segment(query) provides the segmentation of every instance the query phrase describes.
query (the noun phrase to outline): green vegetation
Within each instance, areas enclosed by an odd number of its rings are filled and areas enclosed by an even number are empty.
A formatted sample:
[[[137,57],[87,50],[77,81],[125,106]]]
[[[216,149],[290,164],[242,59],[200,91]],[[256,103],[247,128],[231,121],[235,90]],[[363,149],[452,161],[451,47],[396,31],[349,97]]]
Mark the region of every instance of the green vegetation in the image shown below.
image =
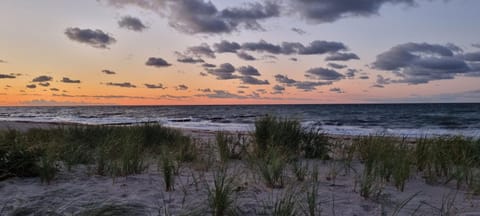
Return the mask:
[[[216,170],[214,174],[213,185],[208,187],[208,201],[211,212],[213,216],[235,215],[236,208],[235,210],[233,192],[234,194],[234,181],[232,177],[228,176],[227,168],[223,166]]]

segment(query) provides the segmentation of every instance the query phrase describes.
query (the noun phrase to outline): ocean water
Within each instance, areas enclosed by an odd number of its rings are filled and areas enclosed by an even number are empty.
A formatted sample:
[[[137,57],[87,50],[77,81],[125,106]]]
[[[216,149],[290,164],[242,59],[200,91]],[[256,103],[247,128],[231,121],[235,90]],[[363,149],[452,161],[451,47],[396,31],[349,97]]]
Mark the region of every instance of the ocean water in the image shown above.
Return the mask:
[[[204,106],[100,106],[78,107],[0,107],[0,121],[55,122],[76,123],[94,125],[133,124],[149,122],[157,122],[167,126],[182,128],[208,130],[248,131],[253,129],[253,124],[256,119],[269,114],[281,117],[297,119],[306,127],[316,127],[332,134],[359,135],[376,134],[388,134],[404,136],[445,135],[460,135],[480,137],[480,104],[351,104],[341,105],[226,105]]]

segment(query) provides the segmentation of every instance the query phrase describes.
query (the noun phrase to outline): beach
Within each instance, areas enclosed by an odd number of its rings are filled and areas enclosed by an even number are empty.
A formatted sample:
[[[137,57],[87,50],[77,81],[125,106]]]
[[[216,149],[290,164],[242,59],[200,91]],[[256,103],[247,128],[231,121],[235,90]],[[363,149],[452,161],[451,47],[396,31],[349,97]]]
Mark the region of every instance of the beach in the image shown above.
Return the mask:
[[[64,163],[58,163],[58,172],[49,184],[44,183],[38,178],[10,178],[0,182],[0,215],[186,215],[206,215],[210,211],[209,200],[220,165],[231,178],[234,186],[231,190],[232,202],[238,215],[272,215],[272,208],[278,205],[278,200],[295,199],[297,215],[308,215],[308,193],[313,185],[310,174],[305,174],[305,180],[299,181],[292,165],[288,165],[285,171],[284,186],[280,188],[272,188],[265,184],[260,175],[253,169],[250,161],[246,159],[234,159],[221,163],[217,152],[208,147],[215,139],[215,131],[181,130],[186,134],[194,138],[203,151],[203,158],[214,158],[209,164],[202,160],[187,162],[178,165],[175,177],[173,190],[167,192],[161,165],[152,157],[146,160],[146,169],[137,174],[116,177],[96,175],[94,165],[76,165],[69,171]],[[391,183],[381,184],[381,194],[373,198],[365,198],[360,195],[359,174],[365,167],[360,161],[354,159],[348,169],[341,160],[322,160],[301,158],[301,164],[307,164],[305,173],[317,172],[318,178],[315,182],[318,212],[322,215],[396,215],[466,215],[480,215],[480,198],[463,186],[458,189],[453,182],[445,184],[427,184],[420,174],[414,174],[410,176],[402,193]],[[19,122],[0,122],[0,130],[11,129],[26,131],[33,128],[51,129],[60,126],[59,124]],[[336,142],[343,140],[351,143],[352,137],[334,136],[330,138]]]

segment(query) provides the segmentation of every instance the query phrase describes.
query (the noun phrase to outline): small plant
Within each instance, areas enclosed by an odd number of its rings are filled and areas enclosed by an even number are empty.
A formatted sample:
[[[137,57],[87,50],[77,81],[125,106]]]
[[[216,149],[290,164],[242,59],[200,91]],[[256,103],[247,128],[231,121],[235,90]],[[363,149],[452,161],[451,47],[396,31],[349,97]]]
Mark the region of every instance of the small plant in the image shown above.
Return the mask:
[[[374,199],[374,200],[379,198],[383,190],[383,185],[382,187],[381,183],[374,175],[367,173],[364,172],[363,176],[361,177],[360,184],[360,195],[366,199]]]
[[[298,181],[304,181],[306,176],[308,172],[308,164],[303,162],[299,160],[298,161],[294,161],[292,164],[293,171]]]
[[[273,209],[272,207],[271,215],[276,216],[294,216],[299,214],[298,207],[297,198],[295,193],[289,192],[291,193],[286,193],[281,196],[281,197],[277,198],[273,204]]]
[[[174,189],[174,182],[175,178],[174,171],[174,163],[172,159],[169,156],[165,155],[161,157],[161,170],[163,174],[163,177],[165,185],[165,190],[168,191],[173,191]]]
[[[47,148],[41,156],[40,158],[39,169],[40,178],[42,183],[45,183],[50,184],[51,182],[54,178],[57,172],[57,169],[56,156],[52,149],[51,148]]]
[[[315,168],[314,172],[312,172],[311,177],[312,181],[311,184],[306,193],[306,201],[307,205],[305,209],[304,210],[304,214],[310,216],[316,216],[321,214],[321,210],[317,204],[318,202],[318,170],[317,172]]]
[[[222,167],[214,173],[214,178],[213,187],[208,187],[208,198],[209,206],[211,210],[213,216],[235,215],[235,209],[233,196],[234,190],[234,183],[233,178],[229,177],[227,173],[227,167]]]
[[[302,129],[299,121],[295,120],[284,119],[280,119],[270,116],[266,116],[255,121],[255,130],[253,136],[254,137],[257,149],[257,156],[262,157],[267,151],[269,147],[281,148],[289,151],[289,153],[294,154],[298,153],[300,145],[302,138]]]
[[[267,186],[271,188],[283,188],[284,184],[285,173],[285,169],[287,162],[285,155],[280,151],[276,149],[270,148],[264,158],[261,158],[256,161],[256,165],[259,171],[261,176],[264,180]]]
[[[329,155],[328,154],[330,145],[329,140],[325,133],[324,133],[317,129],[311,128],[312,129],[307,129],[302,132],[302,143],[301,147],[303,152],[304,152],[306,158],[315,158],[324,160],[329,159]]]

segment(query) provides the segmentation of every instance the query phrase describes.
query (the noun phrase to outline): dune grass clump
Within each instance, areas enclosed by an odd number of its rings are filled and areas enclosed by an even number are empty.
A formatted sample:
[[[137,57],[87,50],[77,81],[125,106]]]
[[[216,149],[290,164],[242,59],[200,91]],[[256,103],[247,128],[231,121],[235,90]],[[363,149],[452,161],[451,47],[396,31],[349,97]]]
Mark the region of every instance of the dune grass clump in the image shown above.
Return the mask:
[[[255,165],[260,175],[264,181],[267,187],[272,188],[283,188],[285,179],[285,172],[288,161],[287,157],[285,153],[277,149],[269,148],[264,157],[262,158],[255,159]]]
[[[244,153],[245,154],[246,153],[246,149],[248,144],[247,137],[240,133],[235,134],[237,135],[227,133],[223,131],[218,131],[215,135],[216,142],[218,151],[219,152],[220,160],[224,162],[231,159],[242,159]]]
[[[175,165],[173,160],[167,155],[163,155],[161,159],[161,164],[160,164],[164,182],[166,191],[171,191],[175,190],[174,186],[175,182],[175,174],[174,176],[175,170]]]
[[[255,130],[253,135],[256,145],[257,149],[257,153],[260,157],[264,155],[270,147],[281,148],[287,150],[293,154],[298,153],[300,145],[302,138],[302,129],[299,121],[295,120],[286,119],[282,119],[270,116],[266,116],[256,120],[255,123]]]
[[[330,150],[331,145],[328,138],[325,133],[318,129],[311,128],[309,129],[305,129],[302,133],[302,141],[301,148],[306,158],[314,158],[324,160],[330,159],[330,158],[328,154]]]
[[[234,182],[234,178],[228,175],[226,166],[222,166],[214,172],[213,186],[208,186],[208,205],[213,216],[236,215],[236,209],[234,199],[234,188],[235,190]]]
[[[423,172],[427,183],[434,183],[441,179],[443,179],[445,183],[452,181],[456,182],[458,188],[460,188],[462,184],[471,185],[475,183],[476,177],[475,173],[480,169],[480,141],[458,136],[441,136],[443,137],[428,138],[424,137],[417,140],[415,151],[416,166],[417,170]]]
[[[403,192],[406,181],[410,178],[412,164],[411,148],[405,143],[405,139],[401,140],[394,138],[379,135],[379,136],[358,137],[354,142],[355,147],[359,155],[360,159],[364,164],[364,173],[362,178],[365,186],[369,186],[371,181],[375,180],[387,182],[393,181],[396,187]]]
[[[10,130],[6,131],[0,132],[0,181],[12,177],[31,177],[38,176],[38,168],[39,168],[37,163],[40,157],[41,153],[37,148],[31,148],[25,143],[25,139],[24,135],[19,132],[15,130]]]

